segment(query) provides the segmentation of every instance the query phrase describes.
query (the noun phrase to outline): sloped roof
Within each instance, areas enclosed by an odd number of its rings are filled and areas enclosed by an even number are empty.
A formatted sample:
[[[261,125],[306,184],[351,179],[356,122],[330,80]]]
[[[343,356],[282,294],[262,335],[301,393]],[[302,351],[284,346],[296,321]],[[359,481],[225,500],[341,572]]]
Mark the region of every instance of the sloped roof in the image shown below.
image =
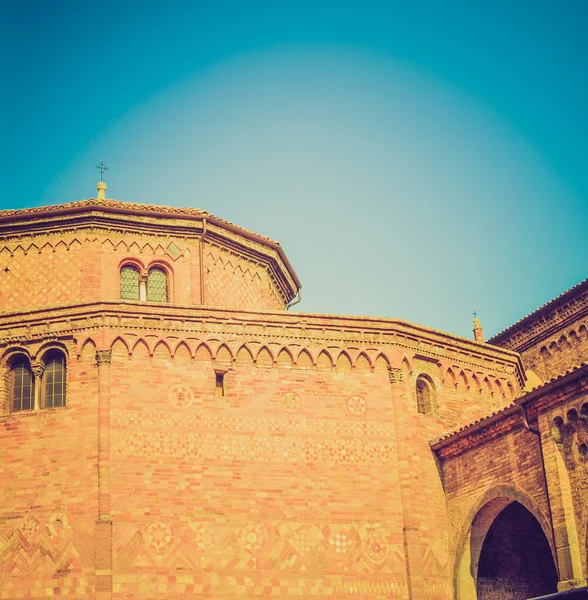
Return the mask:
[[[513,402],[507,406],[490,414],[480,418],[449,432],[438,438],[431,441],[431,445],[434,446],[455,437],[463,437],[464,434],[468,434],[470,430],[479,428],[479,426],[486,426],[498,420],[502,417],[512,413],[513,411],[519,407]]]
[[[542,385],[532,389],[522,396],[516,398],[514,402],[505,407],[486,416],[480,418],[445,434],[437,439],[431,441],[431,446],[435,446],[443,442],[446,442],[455,437],[463,437],[469,434],[471,430],[475,430],[489,425],[497,421],[502,418],[511,414],[517,410],[521,404],[525,404],[528,399],[532,399],[538,391],[543,389],[575,373],[588,366],[587,363],[583,362],[579,364],[569,368],[564,374],[553,377]]]
[[[208,218],[242,232],[278,246],[279,242],[251,231],[245,228],[213,215],[204,210],[184,207],[162,206],[151,204],[124,202],[112,199],[103,199],[91,198],[62,204],[21,209],[0,210],[0,220],[8,220],[46,214],[55,214],[59,212],[69,212],[88,207],[95,207],[119,211],[145,213],[156,215],[195,218],[199,219]]]
[[[573,296],[584,287],[588,287],[588,278],[587,278],[562,293],[546,303],[542,305],[532,312],[498,333],[488,340],[487,343],[495,344],[499,344],[501,339],[508,338],[510,334],[521,328],[525,324],[532,321],[547,309],[551,308],[563,303],[568,299]]]
[[[95,212],[102,212],[108,215],[132,217],[145,217],[152,222],[154,218],[183,219],[193,224],[198,221],[197,227],[206,229],[206,224],[213,225],[223,230],[237,234],[263,247],[269,248],[278,255],[281,263],[276,262],[276,267],[282,274],[287,290],[288,300],[292,300],[301,286],[298,277],[279,242],[213,215],[204,210],[184,207],[160,206],[153,204],[134,203],[99,197],[56,205],[10,210],[0,210],[0,230],[30,230],[30,223],[41,229],[45,226],[43,221],[56,219],[57,225],[60,226],[59,219],[74,218]]]

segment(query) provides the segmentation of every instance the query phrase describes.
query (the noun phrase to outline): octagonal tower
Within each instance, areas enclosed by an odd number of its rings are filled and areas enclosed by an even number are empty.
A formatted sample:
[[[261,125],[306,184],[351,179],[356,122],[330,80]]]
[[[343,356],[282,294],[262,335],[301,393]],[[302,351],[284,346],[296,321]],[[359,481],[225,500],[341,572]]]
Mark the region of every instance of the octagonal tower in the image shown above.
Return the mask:
[[[243,310],[283,310],[295,296],[301,284],[278,242],[249,231],[201,210],[121,202],[104,198],[105,185],[100,182],[98,197],[56,206],[0,211],[0,310],[29,309],[65,304],[119,299],[130,302],[164,302],[179,305],[194,305]]]

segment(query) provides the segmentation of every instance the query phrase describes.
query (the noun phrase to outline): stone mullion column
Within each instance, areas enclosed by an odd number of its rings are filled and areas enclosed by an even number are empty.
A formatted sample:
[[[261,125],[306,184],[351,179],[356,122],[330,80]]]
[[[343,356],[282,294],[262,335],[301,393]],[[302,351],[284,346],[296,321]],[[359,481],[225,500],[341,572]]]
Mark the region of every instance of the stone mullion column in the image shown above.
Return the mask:
[[[409,600],[417,600],[424,597],[424,581],[420,535],[414,516],[412,505],[410,483],[412,472],[411,456],[405,428],[405,399],[407,383],[403,379],[403,371],[398,368],[389,368],[389,374],[394,424],[400,488],[400,498],[402,510],[403,528],[403,539],[406,564],[408,593]]]
[[[586,585],[586,580],[583,572],[574,507],[569,477],[561,449],[550,434],[542,435],[542,448],[549,499],[551,508],[559,574],[558,591],[564,591]]]
[[[112,596],[112,527],[110,485],[110,400],[111,395],[110,382],[111,350],[98,350],[96,354],[98,373],[98,518],[96,525],[95,566],[96,586],[96,600],[109,600]]]
[[[34,397],[33,395],[34,409],[37,410],[44,407],[41,406],[42,384],[42,379],[45,368],[43,364],[39,363],[32,363],[31,367],[34,377]]]
[[[139,285],[139,301],[143,302],[147,301],[147,286],[148,274],[145,270],[140,276]]]

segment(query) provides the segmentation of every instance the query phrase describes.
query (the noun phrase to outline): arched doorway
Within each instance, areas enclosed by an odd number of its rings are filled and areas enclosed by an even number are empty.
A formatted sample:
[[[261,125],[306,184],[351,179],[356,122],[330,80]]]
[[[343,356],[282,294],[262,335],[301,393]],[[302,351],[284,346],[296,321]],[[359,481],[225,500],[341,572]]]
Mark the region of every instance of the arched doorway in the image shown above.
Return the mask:
[[[476,588],[477,600],[488,600],[498,598],[508,598],[514,600],[525,600],[529,598],[556,592],[558,579],[554,562],[549,544],[541,526],[535,517],[521,504],[515,501],[510,503],[499,512],[488,529],[483,541],[477,567]]]

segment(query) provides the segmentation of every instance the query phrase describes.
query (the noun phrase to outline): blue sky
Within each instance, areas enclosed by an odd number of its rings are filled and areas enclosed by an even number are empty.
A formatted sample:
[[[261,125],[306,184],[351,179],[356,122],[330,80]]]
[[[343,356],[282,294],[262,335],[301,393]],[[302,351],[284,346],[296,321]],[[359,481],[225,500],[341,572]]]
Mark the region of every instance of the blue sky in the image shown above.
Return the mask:
[[[3,184],[2,209],[67,202],[95,195],[96,163],[106,161],[108,196],[118,200],[198,207],[280,241],[304,284],[304,300],[297,308],[311,312],[397,317],[471,337],[471,311],[477,310],[487,335],[495,333],[586,277],[588,208],[588,5],[582,1],[410,2],[146,2],[1,2],[0,47],[2,70],[0,172]]]

